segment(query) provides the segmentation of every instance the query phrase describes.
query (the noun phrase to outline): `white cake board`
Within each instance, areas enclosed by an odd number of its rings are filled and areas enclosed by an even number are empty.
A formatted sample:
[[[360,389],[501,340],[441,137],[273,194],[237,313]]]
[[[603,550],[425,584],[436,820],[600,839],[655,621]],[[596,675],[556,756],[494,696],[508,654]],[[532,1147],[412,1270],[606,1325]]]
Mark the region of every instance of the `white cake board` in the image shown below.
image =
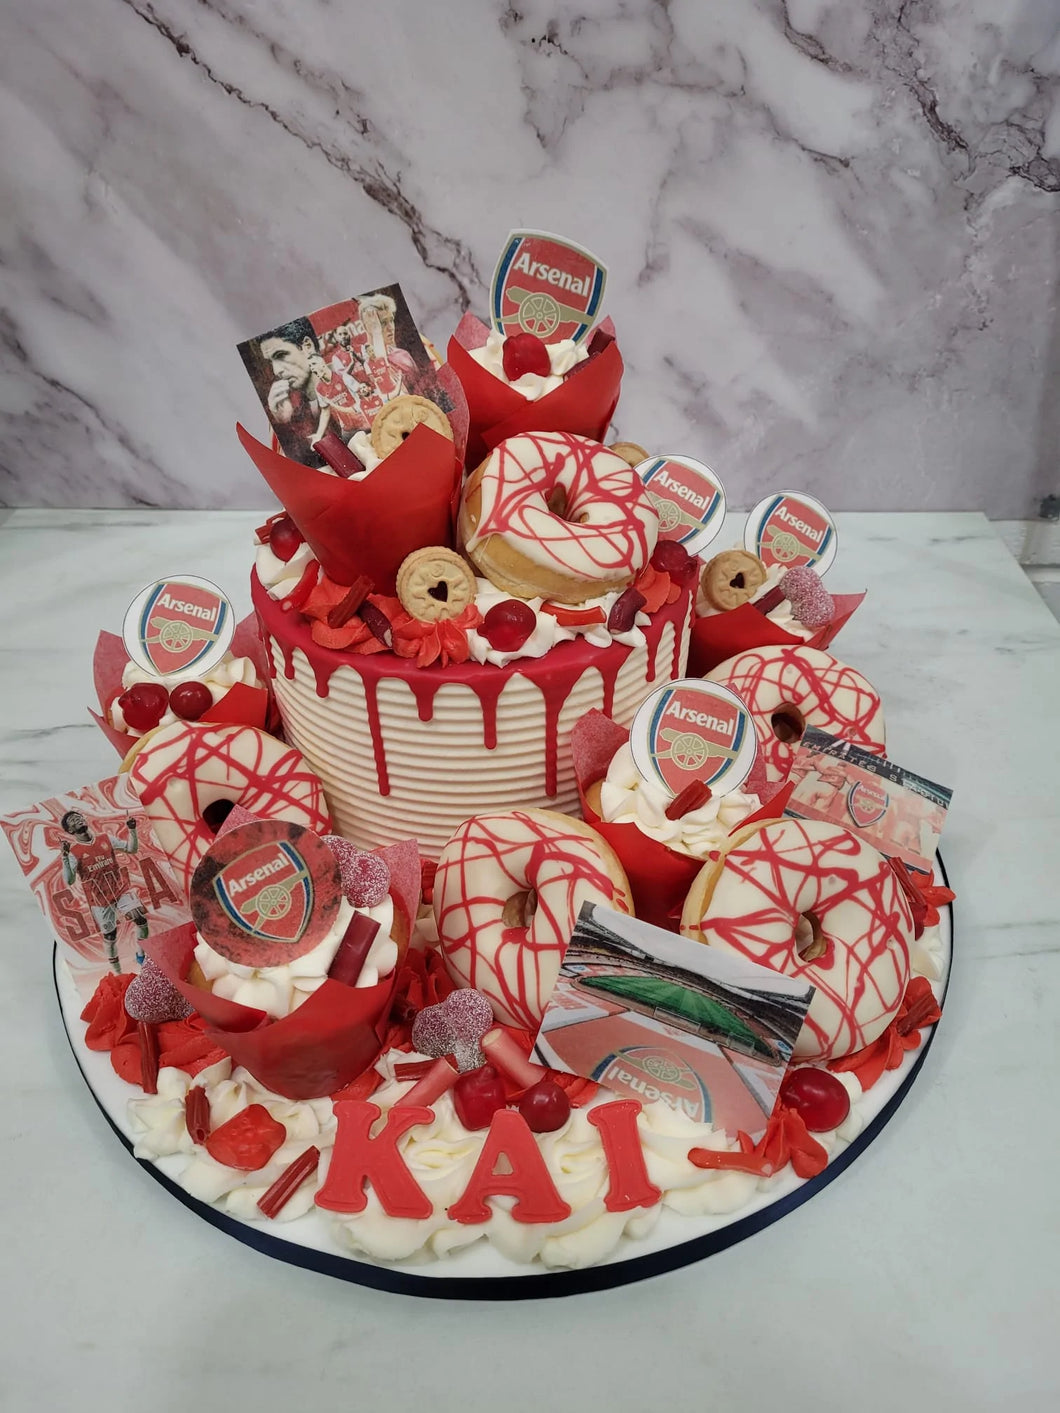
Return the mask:
[[[859,1103],[865,1123],[861,1133],[815,1178],[802,1181],[788,1167],[772,1185],[733,1215],[688,1217],[665,1209],[650,1235],[636,1241],[624,1238],[610,1258],[583,1270],[548,1270],[538,1263],[523,1266],[504,1257],[484,1240],[437,1261],[386,1263],[352,1253],[333,1238],[329,1219],[315,1211],[291,1222],[246,1222],[189,1196],[174,1179],[186,1159],[181,1155],[154,1161],[136,1160],[154,1179],[198,1217],[245,1244],[277,1259],[366,1286],[404,1294],[449,1299],[517,1299],[557,1297],[604,1289],[638,1281],[702,1260],[767,1227],[810,1199],[864,1154],[906,1097],[928,1053],[934,1034],[934,1026],[894,1071],[887,1071]],[[96,1103],[132,1157],[133,1137],[127,1115],[128,1101],[138,1093],[114,1073],[109,1054],[89,1050],[84,1042],[83,1000],[56,948],[53,965],[59,1005],[73,1054]],[[941,993],[944,998],[950,975],[954,933],[952,907],[941,909],[942,969]],[[948,883],[941,858],[937,859],[939,872]]]

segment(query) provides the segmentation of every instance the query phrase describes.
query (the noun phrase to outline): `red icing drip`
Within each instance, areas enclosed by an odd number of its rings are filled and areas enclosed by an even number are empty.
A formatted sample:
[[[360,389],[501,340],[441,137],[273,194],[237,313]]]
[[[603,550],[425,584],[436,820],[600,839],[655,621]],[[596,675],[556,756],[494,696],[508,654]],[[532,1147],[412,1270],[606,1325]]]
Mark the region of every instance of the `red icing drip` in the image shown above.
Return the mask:
[[[366,676],[364,678],[364,687],[366,702],[366,712],[372,739],[377,775],[377,784],[380,795],[385,796],[390,793],[389,780],[377,696],[378,678]]]
[[[424,679],[423,672],[408,679],[408,684],[416,700],[419,719],[424,722],[432,721],[434,708],[434,700],[439,684],[435,679]]]

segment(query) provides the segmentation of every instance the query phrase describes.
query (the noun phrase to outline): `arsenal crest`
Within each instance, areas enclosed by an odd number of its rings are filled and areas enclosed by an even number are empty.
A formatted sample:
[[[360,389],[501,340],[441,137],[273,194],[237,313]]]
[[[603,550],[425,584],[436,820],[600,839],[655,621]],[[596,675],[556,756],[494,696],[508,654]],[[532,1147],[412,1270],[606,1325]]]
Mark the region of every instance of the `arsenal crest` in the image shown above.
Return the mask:
[[[506,335],[527,331],[549,343],[570,339],[578,342],[590,331],[601,306],[606,282],[607,268],[585,248],[544,231],[511,232],[494,272],[490,294],[490,312],[493,328]]]
[[[257,968],[284,965],[306,954],[321,942],[336,920],[342,891],[335,855],[318,836],[299,826],[279,821],[261,821],[231,830],[216,841],[193,874],[190,905],[197,928],[210,947],[232,962]]]
[[[825,507],[813,497],[800,493],[786,491],[765,498],[749,513],[744,530],[744,548],[761,558],[768,568],[778,566],[786,570],[798,567],[812,567],[822,576],[834,561],[837,549],[837,536],[834,521]]]
[[[848,793],[847,803],[850,816],[859,828],[867,828],[881,820],[886,813],[889,803],[889,795],[882,785],[865,781],[858,781],[853,784]]]
[[[714,795],[733,792],[748,775],[757,752],[757,738],[748,712],[741,699],[724,687],[698,679],[683,679],[654,691],[639,708],[631,729],[630,744],[636,768],[646,780],[662,785],[674,797],[695,781],[706,784]]]
[[[158,677],[184,673],[200,677],[223,658],[231,642],[235,627],[232,605],[219,588],[208,580],[191,576],[156,581],[142,589],[127,610],[123,626],[123,640],[131,658],[138,666]]]
[[[725,517],[726,504],[724,488],[715,473],[703,463],[684,456],[656,457],[639,464],[636,469],[659,516],[659,538],[673,540],[681,544],[691,556],[701,553],[720,531]]]

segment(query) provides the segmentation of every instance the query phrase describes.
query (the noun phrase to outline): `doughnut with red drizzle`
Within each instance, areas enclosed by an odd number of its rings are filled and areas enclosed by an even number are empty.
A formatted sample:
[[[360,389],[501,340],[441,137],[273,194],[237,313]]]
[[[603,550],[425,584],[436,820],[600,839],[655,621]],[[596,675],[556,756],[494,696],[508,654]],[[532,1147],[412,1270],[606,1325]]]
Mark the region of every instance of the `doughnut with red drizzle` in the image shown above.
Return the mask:
[[[682,912],[681,932],[697,941],[729,948],[761,964],[811,983],[817,989],[794,1050],[795,1057],[818,1062],[850,1054],[875,1041],[897,1013],[910,977],[909,949],[914,939],[913,919],[907,899],[887,859],[852,833],[833,823],[785,818],[741,830],[720,860],[706,864],[692,884]]]
[[[449,973],[459,985],[476,988],[491,1001],[497,1021],[536,1031],[557,977],[562,958],[583,903],[599,903],[631,914],[632,900],[626,875],[611,847],[583,822],[548,810],[530,809],[475,817],[462,824],[442,851],[434,881],[433,901],[441,948]]]
[[[229,802],[263,818],[284,820],[326,835],[331,827],[321,783],[296,749],[252,726],[177,721],[142,738],[130,761],[130,780],[180,881],[188,893],[193,872],[215,839],[216,827],[205,816],[210,807]]]
[[[718,665],[706,676],[738,694],[753,716],[768,780],[775,782],[787,780],[804,726],[813,726],[848,741],[873,754],[885,753],[885,729],[881,701],[875,689],[860,673],[825,652],[802,645],[773,645],[750,649]]]
[[[458,526],[461,542],[476,568],[504,591],[524,599],[540,598],[575,604],[628,586],[647,564],[658,539],[658,516],[634,470],[619,454],[587,438],[560,432],[533,432],[513,437],[501,443],[471,475],[463,491]]]

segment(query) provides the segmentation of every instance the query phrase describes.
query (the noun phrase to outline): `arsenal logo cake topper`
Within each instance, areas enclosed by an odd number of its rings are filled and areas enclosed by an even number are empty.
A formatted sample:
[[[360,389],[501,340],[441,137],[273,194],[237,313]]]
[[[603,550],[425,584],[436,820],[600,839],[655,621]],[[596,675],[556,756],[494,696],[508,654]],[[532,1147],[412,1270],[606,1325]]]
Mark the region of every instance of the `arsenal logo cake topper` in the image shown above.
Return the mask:
[[[164,677],[182,673],[199,678],[219,662],[228,650],[235,630],[235,615],[228,597],[213,583],[197,576],[183,575],[154,581],[139,592],[127,610],[123,625],[123,640],[130,657],[136,665],[155,676]]]
[[[763,498],[749,513],[744,529],[744,547],[763,561],[768,569],[777,566],[786,570],[801,567],[812,567],[821,577],[833,563],[837,552],[837,532],[833,518],[822,503],[805,493],[783,491]]]
[[[749,712],[741,699],[725,687],[700,679],[682,679],[657,689],[641,704],[631,727],[630,745],[635,766],[645,780],[658,784],[675,797],[694,783],[705,784],[713,795],[727,794],[738,788],[751,770],[757,750],[757,737]]]
[[[585,248],[556,235],[539,231],[512,231],[508,237],[491,280],[490,313],[492,326],[501,334],[531,333],[548,343],[569,339],[577,342],[584,338],[597,318],[602,303],[607,274],[606,266]]]
[[[310,952],[328,934],[338,914],[341,897],[340,873],[334,854],[321,838],[303,827],[282,821],[268,820],[237,827],[220,836],[195,870],[189,895],[196,928],[212,949],[236,964],[260,968],[285,965]]]
[[[649,459],[638,464],[636,469],[659,516],[659,538],[677,541],[691,555],[699,555],[721,530],[725,518],[726,502],[724,489],[718,476],[703,463],[686,456],[669,455]]]

